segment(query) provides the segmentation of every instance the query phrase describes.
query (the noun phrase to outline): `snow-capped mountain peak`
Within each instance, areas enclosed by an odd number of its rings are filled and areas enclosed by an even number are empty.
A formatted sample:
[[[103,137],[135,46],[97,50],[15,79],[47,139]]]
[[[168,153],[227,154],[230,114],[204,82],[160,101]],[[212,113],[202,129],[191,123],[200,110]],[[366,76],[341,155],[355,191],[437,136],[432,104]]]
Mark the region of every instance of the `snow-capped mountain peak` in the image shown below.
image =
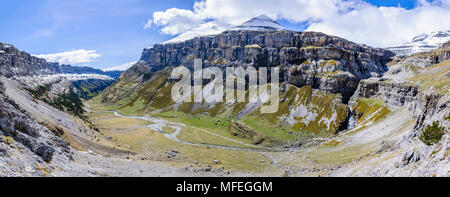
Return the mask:
[[[266,15],[260,15],[260,16],[253,18],[242,24],[238,26],[232,27],[232,29],[230,25],[220,24],[212,21],[202,24],[199,26],[183,33],[179,35],[172,39],[162,43],[162,44],[166,44],[183,42],[190,39],[197,37],[216,35],[221,33],[227,30],[233,31],[248,30],[258,31],[275,30],[286,30],[280,24],[271,18]]]
[[[432,32],[428,34],[423,34],[415,37],[409,42],[401,46],[386,48],[394,52],[399,56],[407,56],[412,54],[421,52],[425,52],[437,49],[438,48],[443,44],[448,41],[450,41],[450,30],[446,31],[440,31]]]
[[[208,22],[181,34],[170,40],[163,43],[164,44],[173,43],[177,43],[185,41],[197,37],[214,35],[219,34],[230,28],[225,25],[220,25],[216,23],[212,22]]]
[[[253,18],[246,22],[238,26],[236,26],[231,29],[232,31],[247,30],[261,31],[268,30],[285,30],[285,28],[283,27],[277,22],[271,18],[266,15],[260,15],[260,16]]]

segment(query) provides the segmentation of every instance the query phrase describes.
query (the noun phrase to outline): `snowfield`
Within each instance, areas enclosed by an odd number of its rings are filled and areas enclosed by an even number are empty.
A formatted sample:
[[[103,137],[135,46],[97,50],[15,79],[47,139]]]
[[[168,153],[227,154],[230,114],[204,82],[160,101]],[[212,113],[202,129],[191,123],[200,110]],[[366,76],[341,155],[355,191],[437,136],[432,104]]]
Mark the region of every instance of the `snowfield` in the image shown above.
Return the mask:
[[[204,24],[203,24],[198,27],[195,28],[179,35],[172,39],[162,43],[162,44],[177,43],[178,43],[198,37],[208,36],[215,35],[219,34],[227,30],[230,27],[222,26],[221,26],[213,22],[209,22]]]
[[[269,17],[265,15],[261,15],[246,22],[241,25],[234,27],[230,30],[234,31],[245,30],[255,31],[274,30],[285,30],[285,28],[283,27],[278,23]]]
[[[246,22],[238,26],[233,27],[230,29],[231,26],[226,25],[218,24],[214,22],[208,22],[186,32],[181,34],[170,40],[162,43],[163,44],[178,43],[198,37],[210,36],[220,34],[228,30],[231,31],[239,31],[243,30],[256,31],[284,30],[286,29],[275,21],[266,15],[262,15],[255,18],[253,18]],[[146,48],[150,49],[151,47]]]
[[[17,77],[15,78],[23,84],[25,84],[29,87],[36,87],[43,84],[52,84],[60,81],[63,80],[71,82],[76,81],[87,80],[91,79],[108,80],[114,80],[114,79],[110,77],[105,75],[91,74],[55,74],[51,75],[45,75],[27,76]]]
[[[426,52],[439,48],[441,45],[450,40],[450,30],[446,31],[440,31],[432,32],[429,34],[424,34],[417,36],[416,37],[412,39],[412,41],[405,44],[401,46],[386,48],[394,52],[399,56],[407,56],[415,53]]]

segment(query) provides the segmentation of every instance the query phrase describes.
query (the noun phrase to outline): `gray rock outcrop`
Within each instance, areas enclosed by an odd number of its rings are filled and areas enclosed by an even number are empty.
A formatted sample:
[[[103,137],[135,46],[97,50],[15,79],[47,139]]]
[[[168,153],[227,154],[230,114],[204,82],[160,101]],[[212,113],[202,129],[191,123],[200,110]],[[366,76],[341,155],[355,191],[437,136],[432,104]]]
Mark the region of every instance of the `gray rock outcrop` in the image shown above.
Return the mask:
[[[49,63],[43,59],[35,57],[25,52],[19,51],[18,49],[11,45],[0,43],[0,74],[9,78],[15,76],[31,75],[54,74],[59,72],[59,64],[55,63]]]
[[[355,93],[350,100],[350,104],[355,105],[357,98],[377,98],[381,99],[385,103],[386,103],[392,108],[396,108],[405,106],[409,106],[414,107],[420,101],[420,97],[419,92],[420,87],[415,85],[411,85],[405,82],[395,82],[387,80],[380,78],[373,78],[369,79],[360,81],[359,85]]]
[[[54,154],[56,150],[61,153],[63,152],[68,153],[70,150],[69,146],[61,139],[57,137],[48,129],[40,124],[35,122],[30,116],[13,101],[8,98],[5,94],[5,89],[0,82],[0,138],[5,139],[13,139],[13,141],[21,144],[40,157],[46,162],[51,162]]]

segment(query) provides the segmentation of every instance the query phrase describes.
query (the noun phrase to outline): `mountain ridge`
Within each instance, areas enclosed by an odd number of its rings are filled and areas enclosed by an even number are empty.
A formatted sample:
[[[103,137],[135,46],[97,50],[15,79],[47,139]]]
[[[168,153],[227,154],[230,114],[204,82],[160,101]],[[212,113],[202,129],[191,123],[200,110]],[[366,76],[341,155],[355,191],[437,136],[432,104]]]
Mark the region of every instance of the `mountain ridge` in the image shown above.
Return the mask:
[[[440,31],[432,32],[428,34],[424,34],[414,37],[411,41],[400,46],[385,48],[394,52],[399,56],[403,56],[402,57],[411,55],[415,53],[427,52],[430,51],[434,50],[438,48],[443,44],[448,41],[450,41],[450,30],[446,30],[448,31]]]
[[[178,43],[198,37],[218,35],[226,31],[236,31],[245,30],[264,31],[287,30],[277,22],[266,15],[260,15],[249,20],[245,22],[240,25],[233,27],[229,25],[220,25],[214,22],[208,22],[201,25],[197,27],[187,31],[165,42],[161,43],[162,44]]]

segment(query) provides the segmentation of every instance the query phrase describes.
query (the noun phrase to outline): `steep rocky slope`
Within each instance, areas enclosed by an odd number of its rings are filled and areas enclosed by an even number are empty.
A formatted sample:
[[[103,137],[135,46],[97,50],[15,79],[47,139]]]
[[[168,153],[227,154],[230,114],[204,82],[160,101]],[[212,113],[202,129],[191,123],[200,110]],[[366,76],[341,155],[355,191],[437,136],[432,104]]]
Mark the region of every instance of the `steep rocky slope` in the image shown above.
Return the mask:
[[[2,142],[12,146],[16,142],[20,143],[41,157],[44,161],[49,162],[51,161],[56,148],[65,149],[66,153],[68,150],[68,146],[61,139],[54,137],[49,130],[33,121],[30,116],[13,101],[8,99],[5,95],[5,89],[2,82],[0,84],[0,109],[1,125],[0,123],[2,138]],[[3,148],[3,153],[7,154],[5,151]],[[64,153],[64,150],[60,151]]]
[[[38,123],[23,109],[14,101],[9,99],[6,95],[4,85],[0,81],[0,165],[2,165],[0,174],[3,176],[20,176],[24,174],[31,173],[35,176],[49,174],[50,170],[44,167],[56,157],[58,163],[62,161],[66,162],[71,159],[71,152],[68,144],[60,138],[56,136],[56,131],[51,131],[46,127]]]
[[[450,94],[450,82],[449,80],[450,64],[448,53],[450,42],[433,51],[414,54],[394,62],[390,67],[390,71],[381,79],[370,79],[361,81],[357,90],[349,103],[353,106],[355,115],[358,113],[358,101],[363,99],[378,100],[386,104],[392,110],[406,108],[414,116],[414,125],[400,140],[394,141],[393,148],[377,158],[367,160],[356,166],[366,170],[360,170],[358,174],[362,175],[376,172],[377,176],[381,176],[380,172],[390,176],[448,176],[450,172],[449,154],[450,146],[449,140]],[[439,135],[435,135],[437,143],[430,144],[422,137],[426,131],[435,121],[439,126]],[[377,160],[386,160],[383,162],[377,162]],[[367,169],[370,167],[374,168],[371,170]]]
[[[83,107],[79,97],[88,99],[94,96],[99,92],[109,86],[121,72],[105,72],[101,70],[85,67],[78,67],[67,65],[60,65],[57,63],[52,63],[33,56],[25,52],[19,50],[11,45],[0,43],[0,75],[8,78],[12,78],[19,82],[23,87],[33,95],[35,99],[43,100],[63,110],[66,110],[81,117]]]

